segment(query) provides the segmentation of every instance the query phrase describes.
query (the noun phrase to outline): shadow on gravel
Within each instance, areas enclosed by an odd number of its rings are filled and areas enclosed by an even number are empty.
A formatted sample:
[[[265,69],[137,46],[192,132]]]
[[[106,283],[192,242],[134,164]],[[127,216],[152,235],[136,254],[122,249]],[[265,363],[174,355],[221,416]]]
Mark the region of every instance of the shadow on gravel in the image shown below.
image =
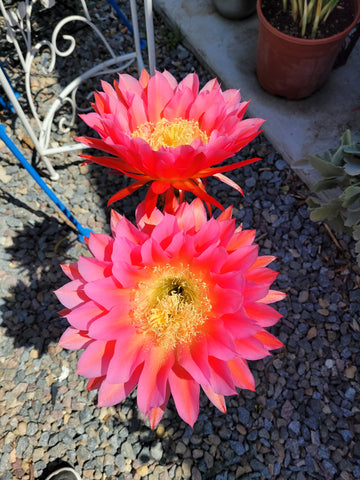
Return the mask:
[[[58,340],[68,323],[56,313],[61,307],[52,291],[64,284],[64,277],[58,264],[67,262],[67,252],[78,240],[76,235],[68,226],[42,211],[33,211],[21,201],[15,199],[10,195],[5,194],[8,198],[9,203],[32,211],[39,219],[25,225],[12,240],[12,245],[5,248],[5,257],[10,268],[15,268],[21,272],[21,277],[13,285],[10,273],[3,283],[7,288],[6,295],[3,295],[3,303],[0,308],[2,320],[2,326],[5,330],[5,336],[14,338],[14,347],[26,346],[35,348],[41,354],[45,352],[50,343]]]

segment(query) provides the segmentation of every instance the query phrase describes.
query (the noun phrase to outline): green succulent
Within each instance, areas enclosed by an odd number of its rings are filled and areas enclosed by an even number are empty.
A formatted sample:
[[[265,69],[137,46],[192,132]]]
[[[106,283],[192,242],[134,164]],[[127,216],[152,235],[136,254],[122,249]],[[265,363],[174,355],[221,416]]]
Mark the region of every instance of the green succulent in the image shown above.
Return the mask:
[[[306,200],[311,210],[310,217],[313,221],[324,221],[330,225],[335,231],[348,233],[353,236],[356,242],[355,250],[357,254],[357,260],[360,267],[360,133],[352,136],[349,129],[344,134],[341,140],[341,144],[338,149],[334,149],[327,152],[322,156],[309,156],[304,160],[315,168],[323,178],[315,184],[312,190],[315,193],[337,189],[338,195],[331,195],[332,199],[328,201],[324,202],[317,196],[311,196]]]

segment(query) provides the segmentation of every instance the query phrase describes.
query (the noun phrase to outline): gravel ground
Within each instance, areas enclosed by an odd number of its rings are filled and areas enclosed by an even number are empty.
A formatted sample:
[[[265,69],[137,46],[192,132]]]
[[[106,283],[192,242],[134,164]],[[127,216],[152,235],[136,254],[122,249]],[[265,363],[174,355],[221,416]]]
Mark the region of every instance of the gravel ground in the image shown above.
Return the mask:
[[[275,286],[289,295],[277,307],[284,316],[271,330],[286,345],[273,356],[250,364],[256,380],[256,392],[241,391],[238,396],[227,398],[228,415],[221,414],[202,396],[199,419],[193,429],[180,420],[171,401],[159,426],[152,432],[138,411],[134,394],[117,407],[96,408],[96,392],[85,391],[85,380],[75,374],[79,354],[56,347],[67,323],[56,314],[61,307],[52,291],[67,282],[58,264],[73,261],[86,252],[76,235],[32,179],[5,147],[0,145],[0,207],[3,218],[0,227],[0,312],[0,480],[44,478],[49,469],[63,461],[73,465],[85,480],[178,479],[208,480],[259,479],[332,479],[355,480],[360,478],[359,342],[360,338],[360,271],[355,262],[354,243],[348,236],[332,237],[324,226],[311,223],[305,201],[308,191],[266,139],[262,135],[239,154],[238,159],[259,156],[264,160],[228,175],[244,187],[245,199],[216,180],[210,182],[210,192],[226,206],[232,204],[237,218],[245,228],[256,228],[260,253],[277,255],[273,268],[280,272]],[[83,225],[99,232],[108,231],[109,210],[105,201],[128,181],[120,176],[112,176],[98,166],[83,167],[77,155],[61,155],[53,159],[61,179],[49,183]],[[156,14],[157,69],[168,68],[179,80],[188,72],[197,71],[203,84],[212,76],[180,42],[178,33],[169,31]],[[31,158],[28,140],[19,122],[7,112],[3,112],[3,121],[26,155]],[[142,197],[141,192],[115,204],[116,209],[132,218],[135,207]],[[106,22],[111,17],[105,2],[97,1],[99,15],[111,37],[120,42],[119,26],[107,28]],[[0,58],[7,65],[14,83],[18,80],[18,65],[15,56],[9,57],[2,38]],[[80,122],[69,134],[55,134],[56,140],[66,142],[86,129]],[[79,65],[67,63],[60,68],[62,78]],[[131,37],[122,31],[122,47],[127,48]],[[81,65],[87,65],[89,55],[82,55]],[[47,176],[43,166],[39,165],[42,175]],[[39,98],[47,102],[43,91]]]

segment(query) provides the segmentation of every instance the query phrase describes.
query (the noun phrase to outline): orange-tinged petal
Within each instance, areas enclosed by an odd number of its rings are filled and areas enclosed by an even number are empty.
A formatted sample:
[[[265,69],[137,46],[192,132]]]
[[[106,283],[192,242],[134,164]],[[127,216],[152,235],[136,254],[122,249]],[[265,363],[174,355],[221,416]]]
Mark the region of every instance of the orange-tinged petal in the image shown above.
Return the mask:
[[[267,331],[263,330],[262,330],[253,336],[259,340],[270,350],[281,348],[284,346],[279,340]]]
[[[64,273],[72,280],[80,279],[82,278],[79,272],[78,265],[75,263],[72,263],[68,264],[60,265]]]
[[[272,303],[277,302],[282,300],[287,296],[285,293],[273,290],[269,290],[268,294],[264,297],[259,300],[260,301],[264,303]]]
[[[255,391],[255,381],[253,376],[245,360],[239,357],[238,357],[228,362],[228,365],[235,383],[236,387],[253,391]]]
[[[173,368],[169,373],[169,383],[172,395],[178,412],[180,417],[192,427],[195,422],[199,412],[199,398],[200,388],[198,383],[192,379],[190,375],[185,370],[178,366],[175,371]]]
[[[205,385],[202,385],[202,388],[205,393],[209,399],[221,412],[225,414],[226,412],[226,404],[224,396],[214,393],[210,388]]]
[[[167,78],[159,72],[155,72],[154,76],[150,78],[147,89],[148,97],[148,113],[149,121],[155,123],[159,121],[162,116],[162,112],[172,97],[174,92],[173,88]]]

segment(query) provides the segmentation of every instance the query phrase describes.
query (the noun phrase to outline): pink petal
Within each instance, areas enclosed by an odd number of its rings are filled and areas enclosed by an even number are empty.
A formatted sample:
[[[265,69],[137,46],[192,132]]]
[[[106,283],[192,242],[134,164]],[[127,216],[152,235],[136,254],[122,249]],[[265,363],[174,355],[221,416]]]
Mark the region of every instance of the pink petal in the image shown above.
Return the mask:
[[[236,347],[232,337],[225,329],[223,324],[220,319],[208,319],[206,326],[206,336],[208,347],[208,354],[213,357],[223,360],[228,360],[233,358],[236,354]]]
[[[113,209],[111,209],[111,217],[110,221],[111,231],[114,238],[116,235],[116,228],[118,223],[123,217],[118,212]]]
[[[77,350],[81,349],[86,348],[88,344],[92,341],[85,333],[69,326],[62,335],[59,341],[58,345],[64,348],[71,350]]]
[[[194,380],[200,384],[207,385],[210,380],[210,370],[208,362],[207,342],[203,340],[200,340],[190,347],[188,344],[179,344],[177,350],[177,362],[191,375]]]
[[[147,355],[147,350],[152,347],[146,343],[147,339],[140,333],[134,333],[129,336],[129,331],[127,334],[117,339],[116,341],[114,354],[110,362],[108,369],[107,378],[110,383],[120,383],[128,381],[136,368],[143,363]]]
[[[211,290],[211,301],[214,313],[219,316],[236,312],[242,307],[243,299],[237,290],[233,289],[225,289],[215,285]]]
[[[200,93],[209,92],[215,89],[219,89],[219,84],[217,79],[215,78],[214,78],[210,80],[201,88]]]
[[[141,371],[141,366],[139,366],[134,372],[132,376],[129,381],[124,383],[119,384],[115,384],[109,383],[106,378],[102,383],[99,390],[98,399],[98,406],[104,407],[109,406],[115,405],[121,402],[132,392],[136,385],[138,381]]]
[[[221,412],[225,414],[226,412],[226,405],[225,400],[223,395],[220,395],[215,393],[208,387],[202,384],[202,388],[205,393],[209,399]]]
[[[269,355],[269,352],[262,342],[253,336],[247,338],[236,340],[235,342],[239,356],[248,360],[256,360],[261,359]]]
[[[194,235],[195,243],[195,248],[199,251],[203,251],[210,247],[210,246],[214,247],[215,245],[219,243],[220,228],[218,222],[211,216],[210,220],[205,223],[198,232]]]
[[[238,388],[247,389],[255,392],[255,381],[253,376],[248,366],[246,361],[239,357],[229,361],[228,364],[231,374],[235,384]]]
[[[225,329],[236,339],[246,338],[258,332],[261,326],[260,323],[258,323],[253,319],[248,316],[245,309],[241,308],[239,310],[233,313],[224,315],[221,318],[223,322]]]
[[[62,264],[61,267],[64,273],[72,280],[82,279],[81,278],[81,276],[78,270],[78,264],[76,263],[71,263],[69,264]]]
[[[136,222],[140,230],[149,235],[150,235],[154,227],[163,219],[163,215],[159,209],[155,208],[148,217],[146,213],[145,208],[145,203],[143,200],[137,207],[135,213],[136,218]]]
[[[106,374],[110,360],[113,354],[114,350],[115,342],[113,341],[109,342],[97,340],[89,344],[86,349],[82,354],[80,358],[78,363],[77,374],[90,378],[95,377],[99,377]]]
[[[241,247],[234,251],[229,255],[222,268],[221,272],[224,273],[234,270],[240,270],[244,272],[250,268],[254,263],[258,255],[258,249],[257,245],[251,245],[249,246]]]
[[[131,131],[136,130],[140,126],[148,122],[147,111],[146,107],[142,98],[136,95],[135,95],[128,110],[128,113],[130,117],[130,124],[129,126]]]
[[[209,363],[211,374],[210,382],[209,387],[214,393],[221,395],[230,395],[237,394],[233,380],[227,362],[217,359],[213,357],[209,357]]]
[[[142,244],[149,236],[137,228],[128,220],[124,217],[121,217],[117,223],[115,236],[118,237],[127,239],[130,242],[134,244]],[[115,242],[114,249],[116,248],[116,240]]]
[[[164,70],[162,74],[167,80],[172,89],[175,90],[178,84],[177,80],[175,78],[169,71],[165,70]]]
[[[244,306],[257,301],[262,301],[265,303],[269,303],[264,301],[264,297],[265,299],[269,292],[268,286],[263,284],[258,284],[251,282],[246,282],[243,292],[244,304]]]
[[[212,281],[222,288],[227,289],[238,290],[240,296],[245,285],[245,281],[244,276],[242,272],[235,271],[231,271],[226,273],[211,273],[210,277],[211,277]]]
[[[154,76],[150,78],[147,90],[148,100],[148,111],[149,121],[155,123],[159,121],[162,117],[162,113],[167,104],[173,96],[173,88],[170,84],[167,78],[159,72],[155,72]]]
[[[72,309],[66,316],[69,323],[74,327],[80,330],[88,330],[89,326],[95,319],[104,314],[104,309],[94,302],[90,300],[85,302],[77,307]]]
[[[169,257],[165,251],[161,247],[157,242],[152,239],[148,239],[141,247],[141,252],[142,260],[143,264],[148,266],[157,264],[168,263]]]
[[[258,301],[260,301],[264,303],[272,303],[283,300],[287,295],[287,294],[277,291],[273,290],[269,290],[269,291],[266,296],[265,296]]]
[[[97,258],[79,256],[78,264],[79,272],[85,281],[88,282],[100,279],[109,276],[111,273],[111,263],[96,259]]]
[[[165,213],[162,221],[157,225],[155,227],[152,233],[152,239],[156,241],[160,245],[163,250],[166,250],[169,244],[171,243],[173,236],[179,232],[178,224],[175,216]]]
[[[147,273],[144,268],[139,266],[133,265],[127,260],[129,259],[124,259],[124,261],[121,261],[119,255],[118,256],[119,260],[113,265],[113,274],[116,279],[121,285],[124,289],[128,289],[135,288],[138,283],[148,277]]]
[[[281,348],[285,346],[275,337],[272,334],[265,330],[262,330],[253,336],[256,338],[268,349],[271,350]]]
[[[85,285],[85,291],[89,298],[93,300],[104,307],[106,310],[110,310],[114,307],[124,302],[128,304],[129,291],[122,288],[118,281],[112,276],[92,282]]]
[[[253,242],[255,238],[256,232],[256,230],[242,230],[240,231],[237,229],[234,235],[228,244],[227,249],[229,252],[234,251],[241,247],[248,246],[250,246]],[[258,257],[257,262],[259,258],[260,257]]]
[[[126,102],[130,102],[130,98],[136,95],[142,97],[143,93],[143,89],[138,80],[132,76],[128,74],[119,74],[119,81],[114,83],[116,91],[120,99],[124,99]]]
[[[185,88],[181,90],[178,89],[173,96],[166,106],[163,112],[164,117],[170,120],[175,120],[179,118],[187,118],[191,104],[192,104],[195,98],[193,92],[189,88]]]
[[[277,321],[283,316],[273,308],[266,304],[262,302],[254,302],[256,303],[249,304],[244,307],[247,315],[258,322],[262,327],[269,327],[277,323]]]
[[[169,372],[174,362],[174,355],[172,351],[170,351],[165,354],[164,350],[154,345],[150,349],[147,354],[142,372],[139,379],[137,395],[137,401],[139,409],[146,415],[148,414],[151,409],[161,406],[164,402],[166,394],[166,389]]]
[[[151,429],[153,429],[158,425],[162,418],[164,414],[170,395],[170,389],[167,383],[166,395],[164,403],[160,406],[151,410],[148,415]]]
[[[192,379],[190,375],[185,370],[178,366],[178,367],[169,371],[169,382],[171,393],[173,397],[176,408],[180,417],[192,427],[195,422],[199,413],[199,398],[200,388],[198,383]]]
[[[114,241],[109,235],[103,234],[97,234],[91,233],[89,239],[88,243],[88,247],[90,251],[97,259],[102,260],[109,261],[111,256],[112,246]]]
[[[108,312],[99,317],[92,322],[89,327],[89,335],[93,338],[99,340],[111,340],[116,339],[122,336],[129,336],[134,334],[135,330],[131,323],[129,316],[130,307],[130,303],[124,302],[114,307]]]
[[[103,376],[99,377],[90,378],[90,380],[88,381],[86,389],[89,390],[99,389],[101,386],[106,377],[104,374]]]
[[[247,280],[252,281],[256,283],[263,283],[272,284],[275,280],[278,274],[278,273],[274,271],[269,268],[252,268],[252,269],[248,271],[245,275]]]
[[[201,227],[205,224],[207,220],[207,216],[205,208],[202,201],[197,197],[190,205],[184,202],[180,204],[179,208],[176,212],[176,216],[178,223],[180,229],[187,232],[190,231],[190,234],[194,230],[195,232],[199,231]]]
[[[56,290],[54,292],[57,297],[62,304],[66,307],[70,309],[74,308],[81,304],[88,299],[84,292],[84,282],[81,280],[74,280],[69,282],[63,286]]]

